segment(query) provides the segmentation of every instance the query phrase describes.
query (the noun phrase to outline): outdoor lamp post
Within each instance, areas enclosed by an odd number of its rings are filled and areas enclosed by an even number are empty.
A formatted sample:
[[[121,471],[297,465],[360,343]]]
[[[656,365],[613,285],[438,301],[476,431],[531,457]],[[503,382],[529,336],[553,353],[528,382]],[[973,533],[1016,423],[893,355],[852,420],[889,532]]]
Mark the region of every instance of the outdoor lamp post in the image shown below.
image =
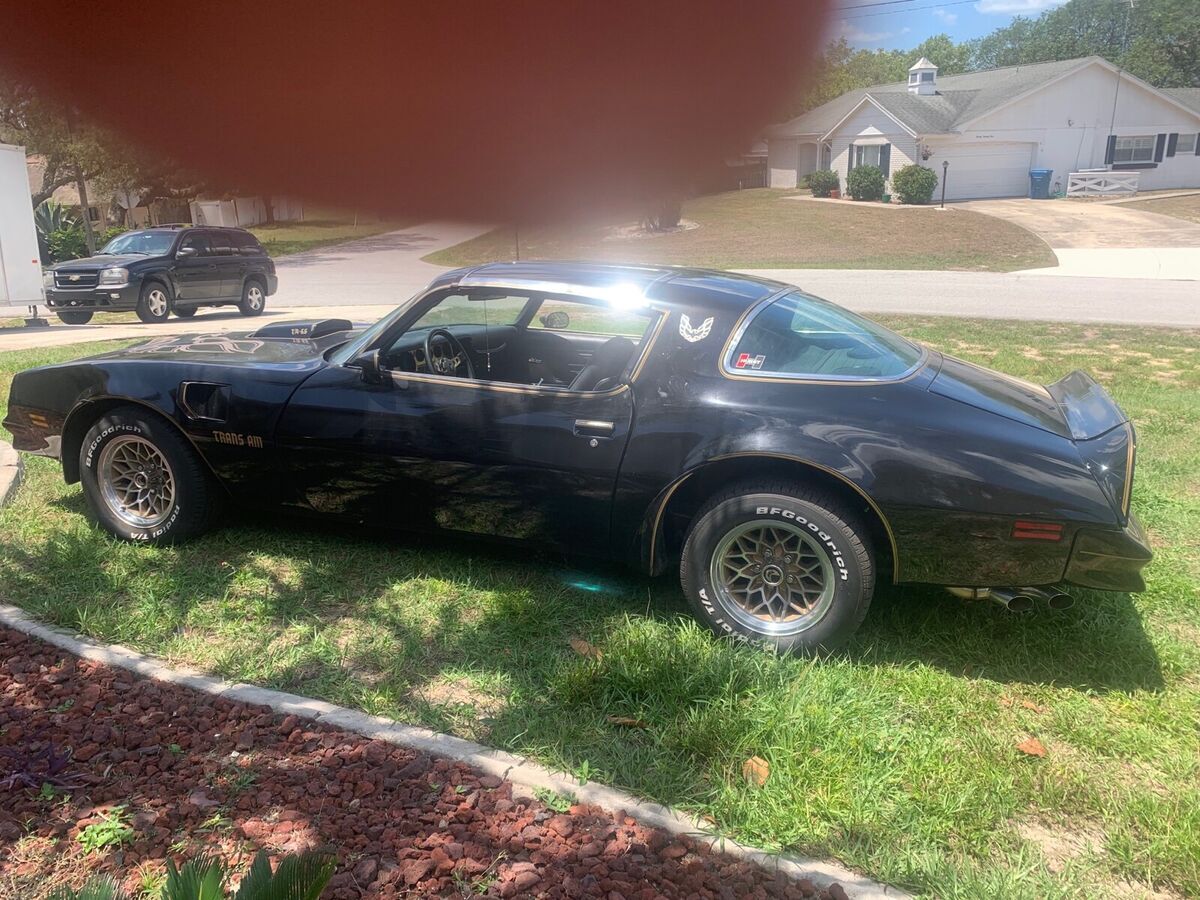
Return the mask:
[[[946,180],[948,171],[949,161],[945,159],[942,164],[943,168],[943,172],[940,208],[944,210],[944,205],[946,186]]]

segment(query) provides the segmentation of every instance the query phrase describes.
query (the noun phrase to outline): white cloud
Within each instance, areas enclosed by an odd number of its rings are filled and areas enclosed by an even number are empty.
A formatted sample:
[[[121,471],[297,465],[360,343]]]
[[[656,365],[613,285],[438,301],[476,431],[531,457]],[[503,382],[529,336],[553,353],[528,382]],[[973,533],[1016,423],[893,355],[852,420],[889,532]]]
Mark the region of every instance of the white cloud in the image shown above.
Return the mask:
[[[942,8],[936,8],[932,11],[934,16],[943,20],[948,25],[953,25],[957,20],[959,14],[948,12]]]
[[[835,36],[844,38],[849,42],[854,44],[871,43],[882,41],[894,36],[894,32],[886,31],[873,32],[864,30],[847,20],[841,20],[834,24],[834,32]]]
[[[907,34],[911,32],[912,28],[908,26],[905,26],[901,29],[900,34]]]
[[[974,5],[977,11],[984,14],[1008,14],[1035,13],[1062,4],[1065,0],[981,0]]]

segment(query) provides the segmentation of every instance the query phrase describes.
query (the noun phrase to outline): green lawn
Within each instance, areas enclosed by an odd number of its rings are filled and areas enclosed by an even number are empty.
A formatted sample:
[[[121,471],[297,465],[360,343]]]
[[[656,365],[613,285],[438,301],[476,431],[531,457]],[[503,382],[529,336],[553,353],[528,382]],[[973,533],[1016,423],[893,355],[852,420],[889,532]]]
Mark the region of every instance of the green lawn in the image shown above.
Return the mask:
[[[1119,204],[1139,210],[1173,216],[1194,223],[1200,224],[1200,193],[1189,195],[1159,198],[1151,197]]]
[[[1134,504],[1157,546],[1146,593],[1135,596],[1078,591],[1074,610],[1013,615],[991,605],[967,605],[931,588],[881,589],[858,638],[846,652],[825,660],[781,658],[716,640],[689,620],[676,582],[466,542],[421,541],[345,525],[321,527],[274,518],[237,519],[204,539],[171,550],[117,543],[87,524],[78,487],[64,487],[56,463],[34,457],[13,505],[0,513],[0,596],[47,620],[241,680],[279,687],[464,735],[709,815],[722,829],[757,844],[841,859],[875,877],[941,898],[1194,897],[1200,888],[1200,332],[908,317],[886,322],[950,352],[1044,383],[1080,366],[1098,375],[1137,422],[1141,439]],[[12,370],[98,349],[94,346],[0,355],[0,409]],[[754,754],[770,762],[770,777],[761,789],[745,783],[741,763]],[[580,656],[568,644],[574,636],[592,642],[600,656]],[[1031,736],[1047,748],[1043,759],[1016,749]],[[619,727],[608,716],[631,716],[646,728]]]
[[[856,205],[852,200],[838,203],[797,200],[798,192],[757,189],[701,197],[684,204],[683,216],[701,227],[674,233],[613,241],[600,226],[564,225],[521,228],[518,255],[513,228],[500,228],[459,245],[430,254],[425,261],[448,266],[473,265],[499,259],[587,259],[701,266],[715,268],[811,268],[916,269],[1004,271],[1056,266],[1056,259],[1045,243],[1023,229],[996,218],[956,208],[942,210]]]
[[[308,210],[306,220],[295,222],[280,222],[270,225],[258,225],[247,229],[256,235],[270,256],[278,257],[363,238],[409,227],[415,222],[411,219],[355,214],[351,212],[317,209]]]

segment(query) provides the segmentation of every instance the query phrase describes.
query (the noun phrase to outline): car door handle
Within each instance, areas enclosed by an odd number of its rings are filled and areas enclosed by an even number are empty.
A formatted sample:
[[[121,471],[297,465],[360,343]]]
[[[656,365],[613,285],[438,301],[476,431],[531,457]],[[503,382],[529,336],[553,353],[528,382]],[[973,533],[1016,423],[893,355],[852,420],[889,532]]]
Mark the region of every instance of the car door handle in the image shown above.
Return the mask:
[[[595,436],[608,437],[612,435],[615,429],[615,423],[611,421],[578,419],[574,422],[574,430],[577,435],[584,436]]]

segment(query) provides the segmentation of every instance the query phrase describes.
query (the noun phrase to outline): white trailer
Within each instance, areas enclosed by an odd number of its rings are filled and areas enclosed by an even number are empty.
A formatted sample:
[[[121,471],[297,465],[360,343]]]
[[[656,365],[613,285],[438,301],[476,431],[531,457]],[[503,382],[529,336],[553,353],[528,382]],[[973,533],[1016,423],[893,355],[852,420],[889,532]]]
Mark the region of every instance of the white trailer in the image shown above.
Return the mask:
[[[0,144],[0,306],[20,306],[43,303],[42,274],[27,172],[24,147]]]

